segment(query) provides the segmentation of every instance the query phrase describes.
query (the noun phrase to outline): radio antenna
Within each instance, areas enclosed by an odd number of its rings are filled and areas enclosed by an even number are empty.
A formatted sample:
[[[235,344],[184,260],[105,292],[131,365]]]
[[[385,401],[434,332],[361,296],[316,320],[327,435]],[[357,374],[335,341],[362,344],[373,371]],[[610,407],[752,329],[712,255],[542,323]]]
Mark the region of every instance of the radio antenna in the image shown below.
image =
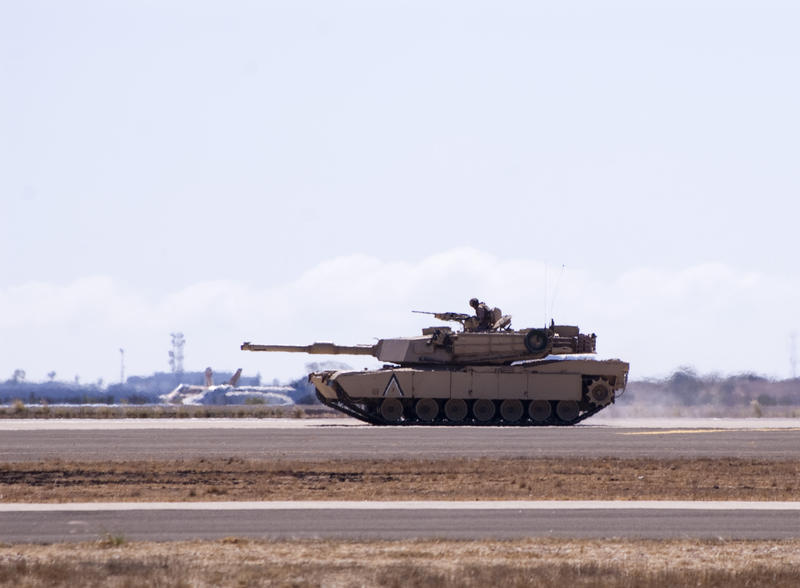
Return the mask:
[[[546,325],[547,323],[547,298],[548,276],[548,269],[547,262],[544,262],[544,292],[543,301],[544,305],[543,310],[543,324]]]
[[[550,318],[553,319],[554,317],[554,308],[555,302],[558,292],[558,288],[560,284],[561,279],[565,272],[565,264],[561,264],[561,271],[558,276],[554,289],[553,295],[551,301],[550,313]]]

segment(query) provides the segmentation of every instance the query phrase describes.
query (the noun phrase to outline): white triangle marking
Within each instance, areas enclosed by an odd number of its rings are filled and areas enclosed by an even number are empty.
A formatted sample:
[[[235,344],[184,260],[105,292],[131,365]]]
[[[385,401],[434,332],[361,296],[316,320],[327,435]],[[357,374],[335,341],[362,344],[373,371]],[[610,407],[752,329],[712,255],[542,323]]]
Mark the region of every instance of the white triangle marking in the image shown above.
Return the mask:
[[[403,397],[404,394],[398,383],[395,375],[393,374],[383,393],[383,397]]]

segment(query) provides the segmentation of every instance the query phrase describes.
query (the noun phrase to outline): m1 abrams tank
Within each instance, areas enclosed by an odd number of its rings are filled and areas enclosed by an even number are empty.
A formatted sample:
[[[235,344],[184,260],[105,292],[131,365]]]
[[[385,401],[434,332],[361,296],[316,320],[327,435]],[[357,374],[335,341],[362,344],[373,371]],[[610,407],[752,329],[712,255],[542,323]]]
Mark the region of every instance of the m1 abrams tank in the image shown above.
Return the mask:
[[[322,403],[358,419],[377,425],[490,425],[513,426],[574,425],[611,404],[626,385],[629,364],[616,359],[599,360],[595,355],[597,336],[581,333],[577,326],[551,324],[548,328],[511,330],[509,316],[499,316],[491,327],[479,331],[474,317],[458,313],[429,313],[442,320],[460,322],[463,329],[456,331],[445,325],[424,328],[420,337],[382,339],[370,346],[342,346],[324,341],[305,346],[241,344],[242,350],[320,354],[371,355],[388,364],[377,370],[352,371],[334,370],[311,373],[309,379]]]

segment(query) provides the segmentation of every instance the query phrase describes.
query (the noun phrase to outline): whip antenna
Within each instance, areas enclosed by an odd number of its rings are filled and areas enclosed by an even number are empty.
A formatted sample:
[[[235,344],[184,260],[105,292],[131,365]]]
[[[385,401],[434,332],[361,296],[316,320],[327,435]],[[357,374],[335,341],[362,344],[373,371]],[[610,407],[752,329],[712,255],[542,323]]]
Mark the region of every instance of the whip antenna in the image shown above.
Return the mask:
[[[547,264],[548,263],[544,262],[544,292],[543,301],[544,305],[543,310],[544,310],[543,315],[543,324],[546,325],[547,323],[547,293],[548,279]]]
[[[558,276],[554,289],[553,295],[551,300],[550,315],[551,320],[554,318],[554,313],[553,315],[555,302],[558,292],[558,288],[560,284],[561,279],[565,272],[565,264],[562,264],[561,271]]]

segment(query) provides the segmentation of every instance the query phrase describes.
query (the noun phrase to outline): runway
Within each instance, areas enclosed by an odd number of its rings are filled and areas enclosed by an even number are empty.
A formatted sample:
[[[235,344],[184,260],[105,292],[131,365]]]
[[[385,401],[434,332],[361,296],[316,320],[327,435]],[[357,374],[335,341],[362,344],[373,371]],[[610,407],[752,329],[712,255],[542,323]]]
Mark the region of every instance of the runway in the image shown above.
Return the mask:
[[[788,419],[653,419],[594,421],[574,427],[513,428],[503,427],[373,427],[348,419],[192,419],[128,419],[124,420],[0,420],[0,462],[34,462],[47,459],[106,461],[236,458],[267,460],[395,459],[578,457],[711,458],[737,457],[776,460],[800,458],[800,422]],[[466,503],[422,503],[214,502],[22,505],[0,503],[0,540],[7,543],[93,540],[109,532],[133,540],[214,539],[230,536],[261,538],[342,538],[346,539],[469,538],[506,539],[525,537],[595,538],[697,538],[776,539],[800,537],[800,502],[584,502],[474,502]]]
[[[127,540],[170,540],[217,539],[229,536],[269,539],[309,538],[365,539],[402,539],[425,538],[460,539],[510,539],[528,537],[665,539],[673,538],[780,539],[800,537],[800,503],[754,503],[616,502],[556,501],[552,502],[390,503],[172,503],[143,504],[131,503],[56,505],[1,505],[0,510],[0,541],[8,543],[78,541],[93,540],[107,534],[123,537]]]
[[[301,460],[484,457],[500,458],[549,457],[638,457],[669,458],[682,457],[800,459],[800,419],[645,419],[609,421],[592,421],[573,427],[374,427],[349,419],[218,419],[123,419],[119,420],[42,421],[0,420],[0,461],[14,462],[50,459],[81,460],[127,460],[196,458],[297,459]]]

